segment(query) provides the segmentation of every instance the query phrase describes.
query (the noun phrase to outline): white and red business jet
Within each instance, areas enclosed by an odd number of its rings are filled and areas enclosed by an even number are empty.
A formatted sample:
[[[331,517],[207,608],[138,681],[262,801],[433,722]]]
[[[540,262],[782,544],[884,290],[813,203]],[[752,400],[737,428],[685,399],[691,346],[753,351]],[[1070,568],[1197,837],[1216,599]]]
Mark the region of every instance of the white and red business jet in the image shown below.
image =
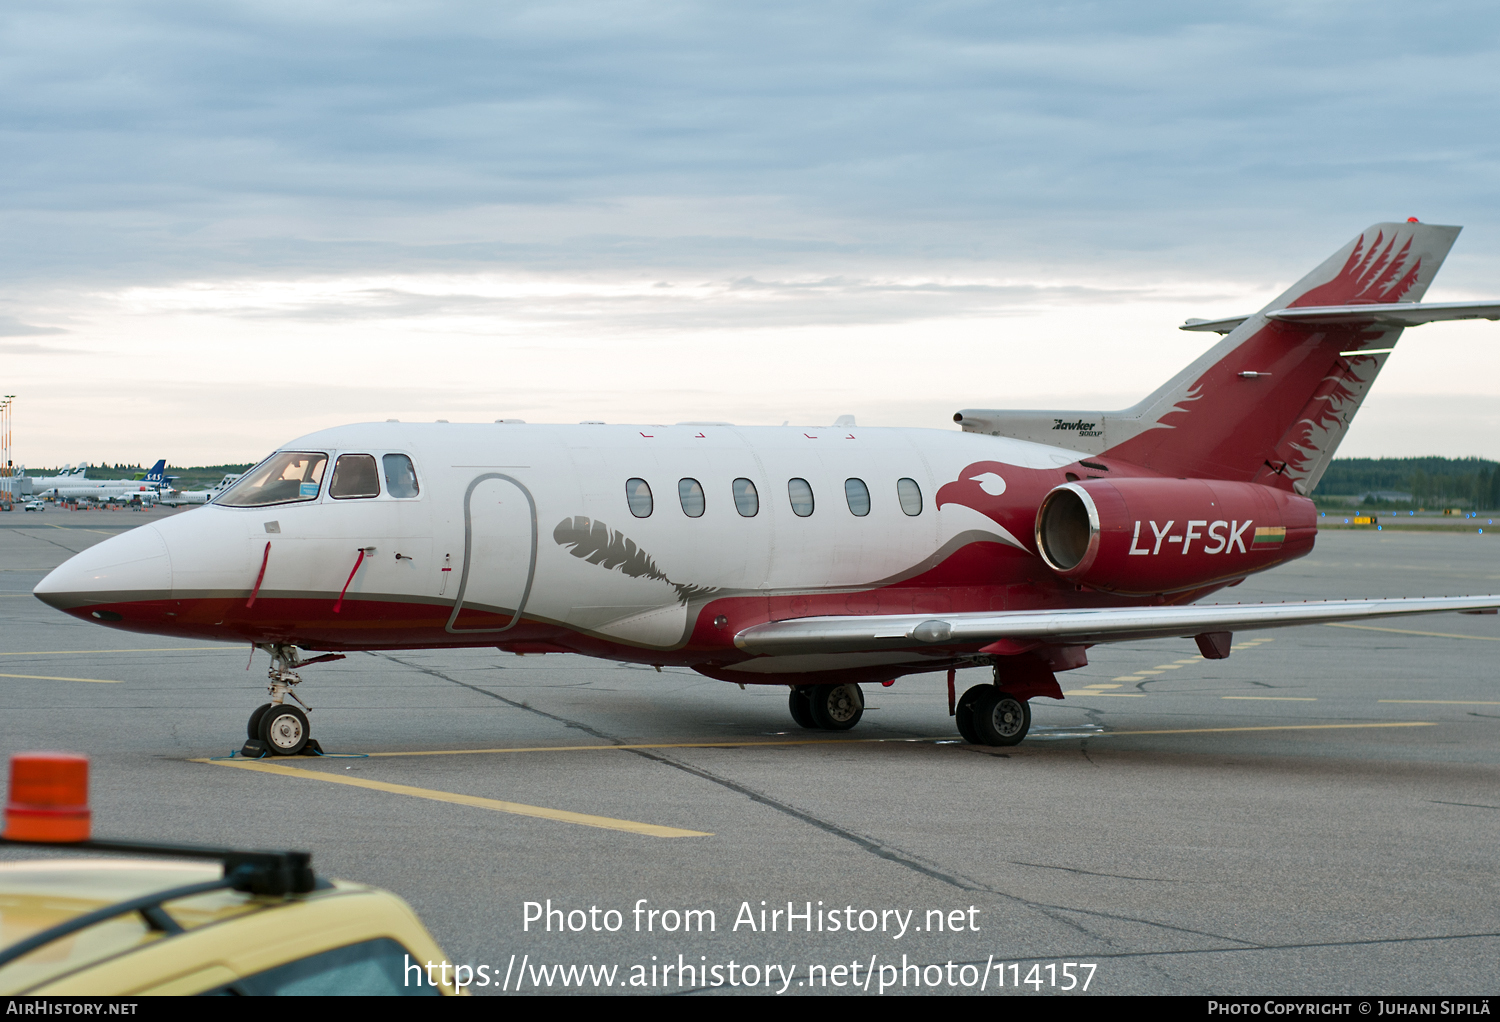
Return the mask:
[[[1460,229],[1412,222],[1375,224],[1256,315],[1187,325],[1228,336],[1142,403],[1117,413],[964,411],[954,416],[964,431],[892,428],[368,423],[330,428],[287,443],[202,510],[138,528],[77,554],[35,587],[38,598],[77,617],[148,634],[249,642],[271,653],[271,702],[251,716],[250,734],[272,754],[295,755],[309,740],[307,716],[289,701],[302,652],[489,646],[516,653],[570,652],[646,664],[686,666],[724,682],[789,685],[791,714],[804,727],[848,729],[862,716],[861,683],[947,670],[962,667],[992,664],[995,684],[976,686],[956,702],[958,729],[977,744],[1013,745],[1028,733],[1031,697],[1063,698],[1054,673],[1083,666],[1092,644],[1191,635],[1206,658],[1228,657],[1232,631],[1443,611],[1493,613],[1498,596],[1193,606],[1193,600],[1312,550],[1316,529],[1311,493],[1404,327],[1443,319],[1500,318],[1500,302],[1418,305]]]

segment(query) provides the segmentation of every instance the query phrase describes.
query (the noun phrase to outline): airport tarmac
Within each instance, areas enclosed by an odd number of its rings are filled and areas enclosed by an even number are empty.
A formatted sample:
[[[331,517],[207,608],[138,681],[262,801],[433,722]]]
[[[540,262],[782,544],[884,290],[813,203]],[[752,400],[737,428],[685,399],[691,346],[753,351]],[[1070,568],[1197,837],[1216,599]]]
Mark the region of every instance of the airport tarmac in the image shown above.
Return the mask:
[[[95,834],[239,846],[309,848],[320,872],[383,885],[410,901],[455,962],[486,967],[495,990],[578,991],[555,966],[616,966],[612,990],[735,992],[766,992],[1045,994],[1069,985],[1104,994],[1492,994],[1500,985],[1500,673],[1500,617],[1446,615],[1238,634],[1229,660],[1203,661],[1189,639],[1093,648],[1089,667],[1062,675],[1066,701],[1036,700],[1032,737],[1008,750],[961,745],[948,714],[941,673],[866,688],[865,721],[846,735],[803,731],[789,721],[783,687],[740,688],[696,675],[558,655],[518,657],[484,649],[360,654],[303,672],[315,735],[328,751],[368,756],[247,763],[222,760],[242,743],[247,713],[263,701],[266,658],[243,647],[160,639],[84,624],[36,602],[29,589],[72,552],[171,510],[0,515],[0,752],[56,747],[91,754]],[[1314,554],[1220,594],[1241,601],[1500,592],[1500,536],[1333,531],[1320,536]],[[683,932],[686,910],[712,910],[713,932]],[[563,912],[527,925],[527,902]],[[987,676],[961,671],[959,691]]]

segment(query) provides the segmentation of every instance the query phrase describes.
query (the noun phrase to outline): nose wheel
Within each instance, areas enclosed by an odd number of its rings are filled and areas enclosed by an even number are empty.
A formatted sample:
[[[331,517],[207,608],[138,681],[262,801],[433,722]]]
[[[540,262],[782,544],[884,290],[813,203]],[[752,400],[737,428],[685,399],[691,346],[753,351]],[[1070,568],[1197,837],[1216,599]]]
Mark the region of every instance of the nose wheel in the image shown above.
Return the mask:
[[[272,656],[272,664],[268,673],[271,701],[255,709],[247,722],[247,739],[239,754],[247,758],[263,758],[269,756],[292,756],[323,751],[310,736],[310,723],[306,712],[311,710],[291,688],[303,680],[292,668],[316,661],[302,661],[295,645],[264,646]],[[285,701],[287,696],[303,705],[301,709]]]
[[[291,756],[300,754],[309,744],[310,729],[306,714],[296,706],[285,705],[273,706],[262,715],[259,724],[262,745],[274,755]]]

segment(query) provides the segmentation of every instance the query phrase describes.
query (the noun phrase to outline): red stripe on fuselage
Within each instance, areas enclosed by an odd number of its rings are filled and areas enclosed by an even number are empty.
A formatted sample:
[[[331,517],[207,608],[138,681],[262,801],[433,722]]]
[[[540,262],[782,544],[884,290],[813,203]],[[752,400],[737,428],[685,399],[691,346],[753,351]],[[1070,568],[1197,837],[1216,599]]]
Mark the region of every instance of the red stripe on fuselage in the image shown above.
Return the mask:
[[[1206,592],[1178,594],[1170,600],[1135,600],[1079,590],[1042,570],[1016,572],[1019,563],[1039,561],[994,543],[976,543],[962,548],[932,571],[897,584],[869,590],[730,597],[713,600],[699,608],[687,643],[676,649],[643,648],[543,621],[525,620],[499,637],[446,632],[451,604],[387,598],[348,597],[336,616],[326,594],[300,596],[260,595],[251,609],[242,595],[88,604],[67,611],[78,618],[124,630],[193,639],[245,643],[291,643],[307,649],[349,651],[383,649],[493,647],[529,652],[564,650],[629,662],[707,668],[710,672],[753,658],[733,645],[733,636],[745,628],[770,621],[829,615],[981,612],[1189,602]],[[970,575],[977,565],[1004,566],[1015,581],[992,585],[933,585],[935,579]],[[455,625],[460,628],[500,628],[510,622],[510,611],[491,612],[465,607]],[[735,674],[746,683],[787,684],[778,674]],[[924,645],[923,655],[974,652],[977,646],[939,650]],[[121,621],[100,622],[90,616],[95,610],[120,614]],[[945,670],[948,661],[936,659],[916,669]],[[883,673],[893,676],[911,671],[892,667]]]

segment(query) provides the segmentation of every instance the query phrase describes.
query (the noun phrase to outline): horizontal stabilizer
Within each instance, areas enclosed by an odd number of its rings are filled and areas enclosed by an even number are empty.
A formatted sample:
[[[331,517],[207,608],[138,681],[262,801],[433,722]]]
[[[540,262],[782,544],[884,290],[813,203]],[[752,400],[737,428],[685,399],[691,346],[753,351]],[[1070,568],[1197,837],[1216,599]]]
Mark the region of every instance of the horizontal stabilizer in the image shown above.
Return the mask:
[[[1438,612],[1476,612],[1500,607],[1500,596],[1406,598],[1265,604],[1232,604],[1197,606],[1161,606],[926,615],[913,614],[798,618],[756,625],[737,633],[735,643],[739,649],[755,654],[784,655],[983,645],[1005,639],[1061,645],[1082,645],[1364,620]]]
[[[1395,327],[1410,327],[1432,322],[1475,319],[1500,320],[1500,301],[1491,300],[1479,302],[1426,303],[1413,302],[1288,308],[1264,312],[1266,318],[1277,321],[1313,325],[1336,325],[1371,324]],[[1189,319],[1178,329],[1188,331],[1227,334],[1251,317],[1247,315],[1213,320]]]

